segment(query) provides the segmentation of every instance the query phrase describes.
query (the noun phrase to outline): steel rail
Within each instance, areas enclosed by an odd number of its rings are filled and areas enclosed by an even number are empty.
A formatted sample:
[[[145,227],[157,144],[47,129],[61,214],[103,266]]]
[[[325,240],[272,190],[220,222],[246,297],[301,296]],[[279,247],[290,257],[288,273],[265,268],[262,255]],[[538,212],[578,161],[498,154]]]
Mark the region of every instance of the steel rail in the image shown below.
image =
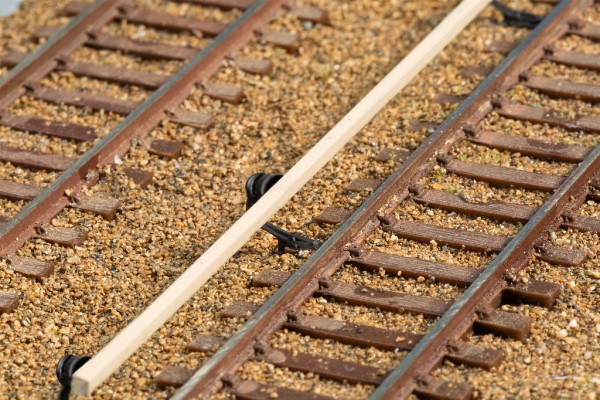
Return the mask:
[[[0,80],[0,109],[4,108],[25,92],[24,85],[29,82],[39,80],[54,69],[57,65],[57,58],[69,55],[72,51],[81,46],[89,39],[88,32],[104,25],[118,15],[118,7],[129,2],[129,0],[98,0],[69,22],[65,27],[60,30],[37,49],[27,56],[4,76]]]
[[[111,163],[115,154],[124,155],[128,149],[132,138],[138,138],[147,134],[163,119],[167,117],[166,112],[174,109],[187,97],[194,86],[207,79],[221,67],[223,60],[250,40],[255,35],[254,31],[267,22],[271,20],[274,13],[285,0],[259,0],[185,65],[162,86],[154,92],[106,136],[99,141],[69,168],[65,171],[37,197],[31,201],[12,219],[0,228],[0,256],[16,251],[26,240],[33,235],[35,226],[38,222],[50,220],[70,203],[65,194],[66,190],[79,191],[83,186],[93,184],[97,179],[96,167],[105,163]],[[21,71],[29,71],[29,68],[16,66]],[[118,4],[119,0],[108,0],[113,4]],[[59,41],[50,39],[54,44]],[[89,21],[85,18],[78,21]]]
[[[270,21],[285,0],[258,0],[220,34],[138,107],[108,135],[100,140],[97,144],[54,182],[39,196],[30,203],[26,207],[10,224],[6,229],[33,224],[37,213],[46,213],[43,208],[51,206],[46,202],[56,193],[63,193],[67,189],[75,185],[82,176],[102,163],[109,163],[116,153],[124,154],[129,146],[130,139],[141,136],[155,127],[166,116],[165,112],[174,109],[187,97],[194,86],[207,79],[221,67],[223,60],[249,41],[254,36],[257,29]],[[110,362],[102,362],[104,369],[98,367],[97,361],[93,358],[73,376],[72,393],[89,394],[123,362],[129,354],[123,353],[109,355]],[[78,378],[84,373],[98,372],[91,383]],[[3,236],[0,240],[0,249],[4,248],[7,239]]]
[[[45,43],[26,57],[0,80],[0,110],[5,108],[26,92],[25,85],[32,82],[37,82],[57,67],[57,58],[68,55],[88,40],[87,32],[100,27],[112,20],[118,13],[118,6],[128,3],[128,0],[98,0],[72,19],[69,24],[60,30]],[[15,251],[27,240],[35,234],[35,223],[46,221],[65,207],[69,202],[64,196],[65,187],[61,192],[50,193],[47,189],[41,196],[45,198],[44,205],[52,205],[35,212],[29,210],[35,210],[36,201],[29,202],[18,215],[0,228],[0,257],[5,256]],[[88,175],[91,184],[97,176]],[[78,188],[73,181],[70,188]]]
[[[570,175],[565,180],[554,193],[538,210],[518,233],[435,325],[433,329],[423,337],[402,361],[386,378],[371,395],[370,399],[395,399],[408,397],[414,389],[419,375],[429,373],[432,368],[440,364],[444,356],[447,345],[450,340],[460,338],[471,329],[477,310],[483,308],[497,299],[506,283],[503,277],[509,270],[512,274],[526,266],[535,250],[533,246],[543,238],[548,228],[555,229],[562,224],[561,215],[585,198],[588,183],[600,170],[600,145],[595,147]],[[592,2],[563,0],[529,36],[542,38],[553,24],[564,24]],[[512,52],[518,54],[528,49],[523,43]]]
[[[534,251],[534,244],[546,235],[547,229],[557,229],[562,223],[562,215],[584,199],[587,192],[587,186],[592,179],[599,176],[600,166],[600,145],[597,145],[594,149],[548,200],[541,206],[524,227],[509,243],[504,249],[469,287],[436,324],[433,329],[420,340],[398,367],[394,369],[371,395],[370,399],[395,399],[408,397],[414,388],[419,375],[429,373],[431,368],[440,364],[444,356],[447,345],[453,339],[458,340],[471,329],[478,310],[484,310],[486,305],[494,302],[507,285],[503,277],[508,271],[513,274],[526,266]]]
[[[388,213],[408,196],[410,185],[432,169],[434,156],[448,151],[457,140],[464,138],[462,127],[476,123],[492,110],[491,100],[494,94],[507,89],[517,82],[519,74],[541,58],[544,44],[564,34],[568,28],[567,24],[559,25],[554,16],[567,5],[562,4],[496,68],[440,126],[338,229],[322,247],[280,287],[278,291],[251,316],[241,329],[228,340],[194,375],[172,398],[176,400],[189,399],[208,395],[221,385],[220,379],[233,375],[239,365],[252,356],[254,344],[265,340],[280,328],[288,318],[319,286],[319,280],[332,275],[349,257],[352,245],[364,241],[379,225],[376,212],[383,208]],[[550,19],[556,23],[550,24]]]

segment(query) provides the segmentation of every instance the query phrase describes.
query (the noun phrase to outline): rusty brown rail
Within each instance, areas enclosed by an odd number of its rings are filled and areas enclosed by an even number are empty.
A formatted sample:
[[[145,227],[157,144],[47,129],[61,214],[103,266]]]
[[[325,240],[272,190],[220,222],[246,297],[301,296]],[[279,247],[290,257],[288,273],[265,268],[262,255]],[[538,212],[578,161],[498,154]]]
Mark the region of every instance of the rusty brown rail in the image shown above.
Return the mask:
[[[122,156],[127,152],[129,139],[143,137],[164,118],[178,118],[177,107],[195,85],[207,79],[220,67],[223,60],[253,37],[255,29],[271,19],[273,10],[281,7],[282,0],[267,2],[263,7],[257,7],[258,12],[254,13],[251,21],[244,24],[237,22],[230,26],[206,48],[200,52],[175,75],[165,80],[155,92],[143,103],[139,105],[109,134],[61,174],[59,178],[48,187],[35,196],[17,216],[6,223],[0,232],[0,254],[5,255],[20,247],[25,240],[32,236],[35,224],[41,220],[49,220],[73,201],[74,197],[69,198],[65,195],[65,191],[78,192],[83,186],[93,184],[98,177],[94,172],[99,165],[111,162],[115,155]],[[57,66],[56,60],[57,54],[64,56],[88,39],[89,18],[96,19],[95,14],[88,18],[77,19],[75,27],[67,28],[69,32],[62,33],[63,41],[54,41],[55,45],[40,49],[41,53],[27,68],[17,66],[15,70],[22,73],[12,73],[0,89],[0,99],[12,100],[26,91],[25,82],[30,85]],[[118,8],[124,1],[108,1],[95,9],[107,15],[106,19],[114,18],[118,13]],[[118,74],[108,74],[107,78],[121,76]],[[19,127],[33,129],[29,121],[29,125]],[[27,57],[23,62],[29,62]],[[138,79],[141,73],[136,73]]]
[[[596,88],[532,78],[524,74],[539,60],[557,55],[544,47],[573,31],[568,23],[593,3],[583,0],[561,3],[411,156],[385,181],[362,180],[352,183],[348,190],[376,189],[356,212],[332,209],[316,219],[328,223],[344,222],[328,241],[293,275],[270,270],[253,280],[253,286],[281,286],[279,290],[262,306],[245,303],[233,303],[221,313],[225,317],[249,318],[241,330],[225,342],[209,335],[201,335],[187,348],[192,351],[220,348],[198,372],[169,366],[156,379],[160,385],[183,386],[174,399],[205,398],[222,388],[241,398],[266,398],[266,393],[276,393],[281,397],[320,399],[329,397],[241,380],[235,373],[245,361],[255,358],[289,369],[315,373],[331,379],[377,385],[373,398],[405,398],[411,393],[426,397],[456,399],[470,398],[472,390],[469,385],[443,381],[429,374],[445,358],[468,365],[490,368],[501,362],[503,356],[500,351],[469,345],[460,339],[471,329],[526,340],[531,323],[528,317],[497,310],[501,297],[551,307],[560,291],[559,284],[538,281],[521,284],[510,279],[533,254],[541,260],[560,265],[582,265],[587,255],[580,250],[554,247],[546,242],[546,229],[579,221],[576,229],[597,230],[600,225],[596,219],[584,220],[574,211],[597,180],[600,150],[529,140],[509,140],[501,133],[480,131],[473,127],[492,111],[509,118],[553,125],[594,133],[600,120],[592,116],[578,116],[574,119],[551,111],[524,105],[515,105],[497,101],[497,97],[519,82],[554,96],[595,100]],[[319,338],[331,338],[343,343],[411,351],[400,366],[383,377],[363,365],[304,354],[290,354],[266,346],[273,333],[284,328]],[[423,337],[406,332],[391,331],[300,314],[299,308],[310,296],[327,296],[346,303],[442,318],[432,331]],[[505,203],[472,203],[446,193],[423,189],[414,184],[439,164],[444,165],[448,171],[499,186],[511,186],[554,192],[550,199],[539,209]],[[392,232],[400,237],[427,242],[432,239],[447,246],[499,253],[498,258],[483,271],[379,253],[363,252],[360,244],[377,228]],[[380,269],[409,276],[424,276],[469,287],[463,297],[451,302],[335,282],[332,276],[345,262],[372,270]],[[410,196],[417,201],[445,209],[502,220],[529,221],[515,238],[495,236],[393,219],[393,209]],[[565,178],[454,160],[444,155],[463,140],[539,157],[576,163],[583,161],[577,169]],[[389,150],[378,156],[380,160],[406,157],[406,153]]]
[[[0,161],[33,169],[61,171],[60,177],[46,187],[0,180],[0,197],[12,200],[23,200],[28,202],[18,215],[9,219],[4,218],[0,227],[0,257],[7,259],[13,270],[37,279],[42,279],[53,272],[53,264],[31,258],[15,258],[14,252],[32,237],[40,237],[50,242],[72,246],[79,245],[86,232],[49,229],[46,223],[66,207],[74,207],[110,218],[115,217],[119,204],[117,199],[84,195],[81,190],[92,185],[98,180],[98,166],[114,163],[115,156],[121,157],[127,153],[132,138],[139,139],[149,153],[168,158],[178,157],[183,148],[183,143],[158,139],[145,140],[151,130],[164,120],[201,129],[208,128],[214,120],[213,115],[182,109],[180,105],[194,87],[199,86],[205,96],[236,104],[244,99],[243,90],[238,87],[210,82],[209,78],[219,69],[226,58],[233,57],[238,68],[253,74],[267,74],[272,68],[272,61],[237,56],[236,52],[253,38],[284,4],[283,0],[255,1],[242,16],[228,26],[219,23],[140,10],[129,0],[100,0],[92,5],[76,1],[68,4],[63,12],[76,17],[63,29],[41,27],[33,37],[50,39],[31,54],[12,52],[0,58],[0,64],[14,68],[0,81],[0,125],[23,131],[75,141],[96,141],[98,132],[92,127],[43,119],[33,116],[12,115],[6,110],[17,98],[26,95],[51,103],[108,111],[127,116],[123,121],[78,159],[61,155],[36,152],[10,147],[0,147]],[[118,36],[108,36],[97,33],[107,24],[120,18],[163,29],[178,31],[200,31],[215,39],[203,50],[131,40]],[[104,96],[42,87],[40,81],[52,71],[68,71],[76,75],[122,84],[135,85],[154,91],[142,104]],[[69,56],[83,45],[115,50],[145,58],[173,59],[188,61],[175,75],[169,76],[70,60]],[[283,32],[263,31],[262,42],[293,50],[297,36]],[[299,19],[327,23],[327,13],[314,7],[294,7],[289,10]],[[124,172],[143,187],[152,181],[152,173],[127,167]],[[8,312],[16,307],[16,293],[1,293],[7,300],[0,303],[0,312]],[[224,7],[229,4],[226,0],[215,0],[211,4]]]

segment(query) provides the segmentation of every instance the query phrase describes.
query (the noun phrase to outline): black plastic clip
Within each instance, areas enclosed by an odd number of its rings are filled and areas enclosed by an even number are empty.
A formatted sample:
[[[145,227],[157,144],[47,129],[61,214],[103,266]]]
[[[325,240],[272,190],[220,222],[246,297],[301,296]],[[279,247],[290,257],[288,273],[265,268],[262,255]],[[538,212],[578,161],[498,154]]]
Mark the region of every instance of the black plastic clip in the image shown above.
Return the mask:
[[[493,0],[491,4],[503,14],[504,21],[504,25],[513,27],[517,27],[531,29],[535,28],[539,23],[543,20],[544,16],[523,12],[517,11],[510,8],[496,0]]]
[[[321,244],[319,240],[311,239],[301,235],[291,233],[272,224],[267,222],[261,228],[274,236],[278,239],[278,254],[283,254],[286,248],[293,250],[313,250],[318,249]],[[255,173],[246,181],[246,191],[247,197],[246,208],[248,209],[258,201],[283,175],[277,175],[262,173]]]
[[[71,388],[72,375],[92,357],[86,356],[80,356],[68,354],[60,359],[56,367],[56,374],[57,378],[63,387],[59,395],[59,400],[68,400]]]

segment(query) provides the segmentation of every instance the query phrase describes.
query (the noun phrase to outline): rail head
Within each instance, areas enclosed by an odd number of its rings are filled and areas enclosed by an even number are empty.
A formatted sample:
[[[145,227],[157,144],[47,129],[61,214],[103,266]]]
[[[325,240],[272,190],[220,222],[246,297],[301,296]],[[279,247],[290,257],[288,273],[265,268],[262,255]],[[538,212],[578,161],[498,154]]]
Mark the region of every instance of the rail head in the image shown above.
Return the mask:
[[[66,190],[77,191],[83,187],[94,183],[96,179],[86,182],[80,178],[85,176],[98,178],[94,172],[98,165],[111,162],[115,154],[122,156],[128,148],[130,139],[141,137],[155,127],[166,116],[165,112],[176,108],[187,96],[195,85],[210,77],[221,65],[223,60],[253,37],[256,29],[262,22],[272,20],[274,11],[283,5],[284,0],[258,0],[244,14],[231,24],[208,45],[137,107],[107,135],[100,140],[89,150],[66,170],[39,195],[25,205],[17,215],[0,228],[0,256],[16,251],[30,236],[23,232],[32,233],[34,225],[41,220],[49,220],[68,204],[68,200],[64,195]],[[110,3],[112,10],[128,0],[99,0],[101,6]]]
[[[534,251],[534,245],[544,234],[549,227],[557,228],[562,213],[568,210],[572,204],[580,200],[587,184],[597,172],[600,167],[600,146],[596,146],[551,196],[529,220],[523,228],[508,244],[442,317],[433,328],[386,378],[371,395],[370,399],[386,399],[407,398],[416,386],[418,375],[429,373],[431,368],[438,364],[444,353],[444,349],[450,340],[459,338],[468,331],[473,322],[476,309],[487,299],[489,300],[501,290],[503,274],[509,270],[513,271],[525,265]],[[540,38],[557,38],[569,29],[566,21],[579,14],[592,3],[591,0],[572,1],[564,0],[530,33],[528,38],[513,50],[503,64],[510,62],[519,55],[531,51],[534,46],[539,47]]]
[[[30,202],[16,218],[10,221],[10,225],[3,228],[3,232],[20,224],[31,223],[30,213],[35,209],[44,209],[44,204],[54,192],[63,193],[62,188],[68,188],[81,173],[80,170],[93,169],[96,165],[109,161],[114,153],[118,151],[133,137],[138,137],[143,132],[147,132],[159,123],[165,116],[165,112],[175,108],[187,97],[193,87],[211,76],[222,64],[225,59],[254,37],[256,29],[271,21],[277,10],[284,4],[286,0],[256,0],[245,12],[226,28],[206,47],[202,50],[145,101],[138,106],[134,111],[54,182],[37,198]],[[73,375],[72,393],[84,395],[88,395],[140,346],[127,345],[119,352],[108,351],[109,358],[102,361],[99,368],[94,358]],[[161,308],[158,314],[172,315],[183,302],[174,309],[172,304]],[[178,295],[187,295],[186,299],[192,296],[194,292],[181,292],[176,288]],[[4,236],[0,240],[0,250],[3,243]],[[114,340],[118,340],[124,336],[118,335]],[[149,337],[155,329],[150,332]]]
[[[91,4],[37,49],[28,55],[5,75],[0,80],[0,108],[4,108],[24,92],[23,85],[32,79],[39,78],[52,70],[56,66],[58,57],[70,52],[84,43],[88,39],[87,32],[103,25],[114,18],[118,13],[118,8],[130,2],[130,0],[98,0]]]

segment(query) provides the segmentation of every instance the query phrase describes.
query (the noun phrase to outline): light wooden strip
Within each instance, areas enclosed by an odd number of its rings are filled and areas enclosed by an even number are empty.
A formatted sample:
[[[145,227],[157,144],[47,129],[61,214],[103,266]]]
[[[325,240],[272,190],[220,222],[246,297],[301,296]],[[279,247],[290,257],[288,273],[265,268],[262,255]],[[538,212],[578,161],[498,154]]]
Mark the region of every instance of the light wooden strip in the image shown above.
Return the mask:
[[[288,172],[247,212],[232,226],[198,259],[141,314],[124,329],[96,355],[74,374],[72,381],[72,394],[88,395],[107,378],[160,327],[232,256],[247,242],[256,231],[296,193],[399,92],[457,35],[477,16],[491,0],[465,0],[449,15],[374,88]]]

